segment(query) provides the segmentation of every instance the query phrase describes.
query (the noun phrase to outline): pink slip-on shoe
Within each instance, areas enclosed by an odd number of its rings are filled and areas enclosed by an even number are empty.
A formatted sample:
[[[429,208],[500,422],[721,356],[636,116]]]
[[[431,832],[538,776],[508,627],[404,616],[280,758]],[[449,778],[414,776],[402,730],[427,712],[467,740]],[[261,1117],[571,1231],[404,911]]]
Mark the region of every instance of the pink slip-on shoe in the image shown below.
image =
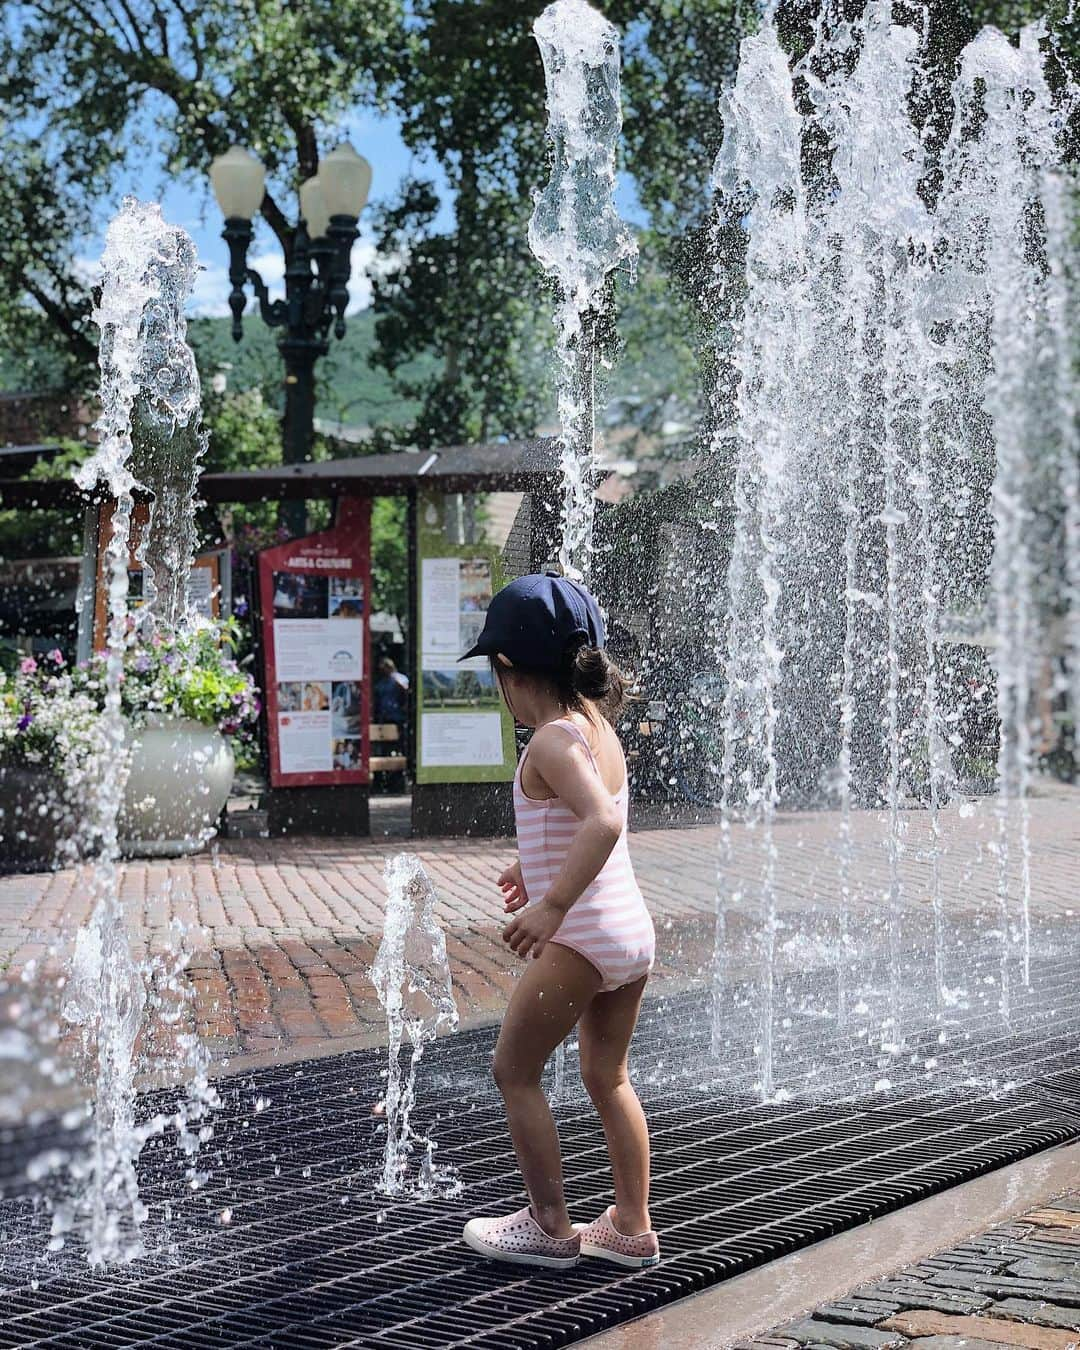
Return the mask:
[[[531,1209],[527,1206],[514,1214],[500,1218],[483,1218],[470,1220],[464,1227],[463,1240],[476,1252],[486,1257],[506,1262],[560,1269],[570,1268],[578,1263],[580,1244],[578,1235],[565,1239],[553,1238],[545,1232],[532,1216]]]
[[[597,1220],[587,1225],[576,1225],[581,1244],[580,1249],[582,1254],[631,1268],[643,1268],[657,1265],[660,1260],[659,1242],[656,1232],[652,1231],[632,1236],[621,1233],[615,1228],[612,1218],[612,1205]]]

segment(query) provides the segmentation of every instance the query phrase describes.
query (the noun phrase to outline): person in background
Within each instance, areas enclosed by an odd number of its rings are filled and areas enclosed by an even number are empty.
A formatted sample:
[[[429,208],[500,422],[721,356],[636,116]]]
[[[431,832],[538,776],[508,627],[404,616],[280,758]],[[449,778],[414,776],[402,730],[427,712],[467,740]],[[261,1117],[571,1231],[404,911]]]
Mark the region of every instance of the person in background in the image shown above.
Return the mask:
[[[403,728],[407,720],[408,707],[409,679],[398,670],[393,660],[389,658],[383,658],[379,663],[379,677],[374,686],[374,721],[381,723],[393,723]]]
[[[378,662],[379,677],[373,685],[373,721],[378,724],[392,724],[398,727],[400,751],[407,754],[407,739],[410,683],[408,677],[399,671],[392,659],[385,657]]]

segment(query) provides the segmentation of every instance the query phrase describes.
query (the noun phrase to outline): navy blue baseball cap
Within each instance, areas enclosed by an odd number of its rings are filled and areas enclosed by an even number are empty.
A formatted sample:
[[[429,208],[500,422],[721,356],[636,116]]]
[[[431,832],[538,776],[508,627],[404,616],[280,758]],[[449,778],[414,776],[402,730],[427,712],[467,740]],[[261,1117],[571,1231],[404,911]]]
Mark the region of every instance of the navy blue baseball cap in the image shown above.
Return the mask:
[[[606,640],[604,622],[596,601],[583,586],[564,577],[541,574],[531,574],[516,579],[496,594],[488,607],[485,624],[477,642],[461,659],[502,654],[515,666],[528,671],[557,672],[562,666],[567,648],[573,645],[601,648]]]

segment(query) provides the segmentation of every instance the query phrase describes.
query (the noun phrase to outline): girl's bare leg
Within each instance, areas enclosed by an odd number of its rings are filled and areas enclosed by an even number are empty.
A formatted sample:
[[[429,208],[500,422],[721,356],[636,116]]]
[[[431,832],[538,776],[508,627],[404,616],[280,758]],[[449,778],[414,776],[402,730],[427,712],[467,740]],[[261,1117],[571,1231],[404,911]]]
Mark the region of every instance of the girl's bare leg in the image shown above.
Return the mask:
[[[540,1084],[543,1067],[556,1046],[571,1032],[603,981],[595,967],[578,953],[550,942],[537,960],[529,960],[510,1001],[496,1047],[493,1068],[495,1080],[504,1100],[516,1155],[531,1200],[533,1217],[550,1236],[563,1239],[574,1235],[566,1207],[558,1136],[555,1122]]]
[[[647,978],[614,991],[596,995],[582,1018],[579,1035],[582,1079],[601,1117],[613,1173],[617,1209],[613,1217],[617,1230],[631,1237],[651,1230],[648,1208],[649,1182],[649,1137],[644,1112],[629,1080],[627,1062],[630,1042],[635,1028]]]

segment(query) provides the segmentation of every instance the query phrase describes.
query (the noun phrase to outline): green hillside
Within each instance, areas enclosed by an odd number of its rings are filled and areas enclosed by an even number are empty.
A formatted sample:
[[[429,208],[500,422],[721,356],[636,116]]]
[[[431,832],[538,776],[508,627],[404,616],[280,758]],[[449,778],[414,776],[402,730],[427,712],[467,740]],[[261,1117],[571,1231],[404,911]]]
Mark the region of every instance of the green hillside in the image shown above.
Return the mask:
[[[412,416],[415,408],[396,393],[386,372],[372,369],[367,358],[374,347],[374,316],[369,310],[350,317],[344,340],[332,340],[330,354],[318,364],[318,413],[323,418],[355,425],[402,424]],[[270,402],[280,403],[283,369],[276,345],[279,334],[267,328],[255,314],[246,316],[242,340],[236,344],[231,337],[231,320],[226,318],[196,319],[189,323],[189,336],[205,380],[217,369],[224,369],[230,391],[259,387]],[[424,367],[435,364],[430,359],[410,366],[409,373],[424,373]]]
[[[664,276],[645,268],[635,288],[622,290],[619,320],[621,349],[611,369],[601,372],[601,396],[608,409],[608,422],[654,430],[667,417],[693,420],[697,397],[697,366],[688,336],[693,322],[684,305],[671,296]],[[406,425],[417,410],[414,403],[402,397],[385,371],[373,369],[368,359],[374,347],[375,315],[368,310],[349,317],[345,339],[331,341],[330,354],[318,363],[318,417],[358,427]],[[267,328],[256,313],[246,315],[241,342],[232,341],[229,318],[200,318],[189,321],[189,336],[207,387],[216,372],[224,374],[230,394],[258,387],[270,407],[281,407],[283,368],[277,348],[278,331]],[[54,386],[63,376],[43,365],[8,362],[0,352],[0,390],[43,390]],[[535,325],[533,379],[550,385],[553,334],[546,311],[538,311]],[[435,370],[436,357],[424,357],[401,371],[408,380]],[[554,413],[554,395],[546,419]]]
[[[672,298],[662,277],[646,273],[635,289],[624,294],[619,323],[622,348],[610,371],[603,372],[603,393],[613,421],[647,424],[663,417],[665,408],[692,420],[697,399],[697,366],[689,338],[691,322],[685,307]],[[374,346],[374,315],[368,310],[349,318],[345,339],[331,342],[330,354],[319,363],[318,416],[356,426],[407,424],[417,408],[396,391],[387,373],[372,368],[368,360]],[[224,367],[230,391],[259,387],[270,402],[280,403],[283,371],[276,347],[277,336],[254,316],[247,317],[241,342],[233,343],[228,318],[192,320],[188,330],[206,380],[217,369]],[[535,380],[550,381],[553,334],[547,315],[538,313],[535,334]],[[434,370],[437,358],[431,357],[413,363],[402,371],[409,380]]]

